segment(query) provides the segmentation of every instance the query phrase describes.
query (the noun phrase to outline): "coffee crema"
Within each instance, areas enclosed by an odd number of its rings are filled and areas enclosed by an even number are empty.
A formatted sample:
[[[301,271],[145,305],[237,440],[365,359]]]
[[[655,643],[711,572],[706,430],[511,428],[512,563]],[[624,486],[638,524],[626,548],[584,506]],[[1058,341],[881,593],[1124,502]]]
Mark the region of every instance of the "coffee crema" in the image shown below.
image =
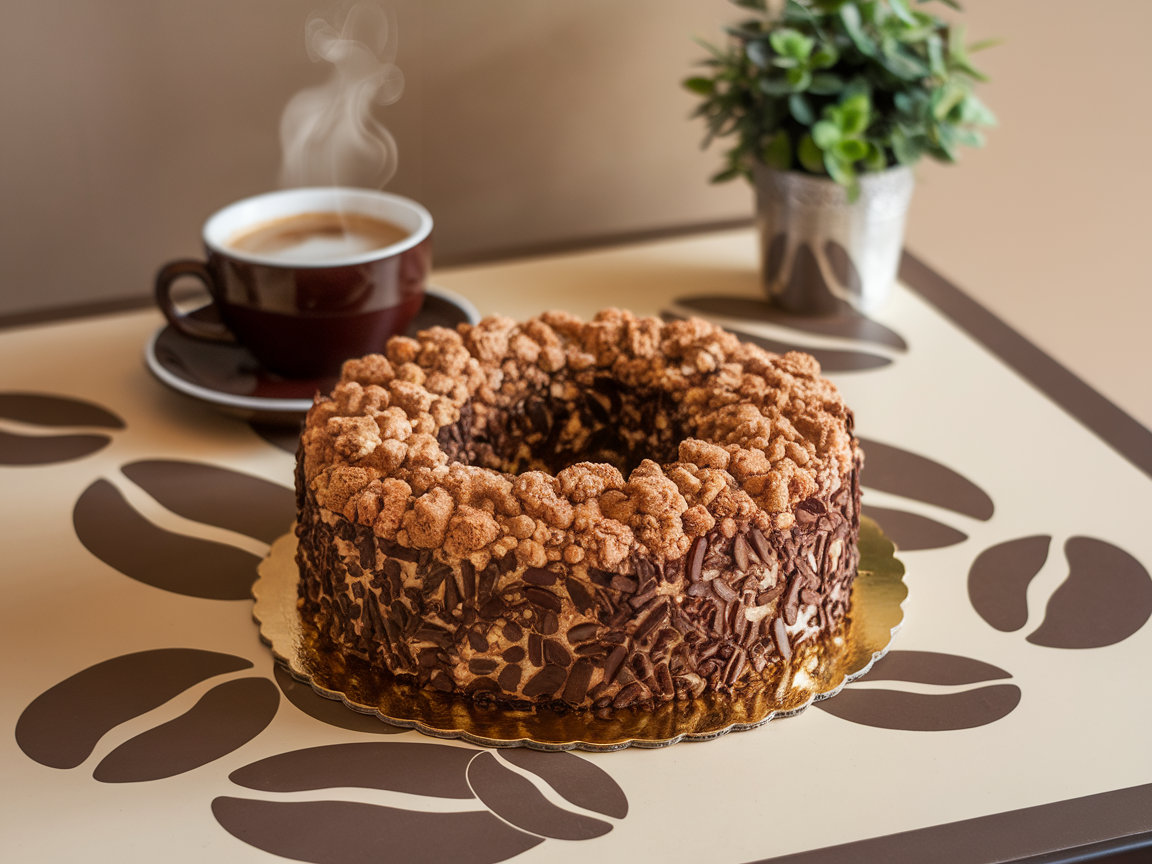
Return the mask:
[[[355,212],[308,212],[271,220],[237,231],[226,244],[234,250],[295,263],[323,263],[356,256],[390,246],[407,238],[410,232],[386,220]]]

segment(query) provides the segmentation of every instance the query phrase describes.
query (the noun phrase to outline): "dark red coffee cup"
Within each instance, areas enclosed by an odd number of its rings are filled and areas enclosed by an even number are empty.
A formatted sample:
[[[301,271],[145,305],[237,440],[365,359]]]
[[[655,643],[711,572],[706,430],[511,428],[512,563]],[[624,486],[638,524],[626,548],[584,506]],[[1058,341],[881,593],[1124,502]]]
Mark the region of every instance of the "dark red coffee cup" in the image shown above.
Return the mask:
[[[290,378],[336,374],[344,360],[383,350],[389,337],[403,332],[423,302],[425,281],[431,266],[431,216],[423,207],[407,198],[373,190],[334,187],[289,189],[242,200],[222,209],[207,220],[202,235],[207,260],[178,260],[165,265],[156,276],[156,301],[172,327],[191,338],[243,344],[267,369]],[[407,236],[374,250],[327,248],[313,259],[303,245],[290,258],[281,253],[237,248],[256,228],[333,212],[389,222]],[[182,277],[198,278],[206,287],[222,324],[189,316],[176,307],[171,295],[172,285]]]

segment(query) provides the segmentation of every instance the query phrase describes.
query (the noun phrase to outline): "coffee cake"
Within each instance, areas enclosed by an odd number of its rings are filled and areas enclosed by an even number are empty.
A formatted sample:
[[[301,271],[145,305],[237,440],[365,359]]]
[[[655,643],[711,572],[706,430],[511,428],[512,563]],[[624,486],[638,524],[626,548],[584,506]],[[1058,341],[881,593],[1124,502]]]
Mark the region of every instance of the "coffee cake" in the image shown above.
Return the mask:
[[[302,607],[337,648],[426,687],[520,707],[530,703],[607,711],[735,690],[757,680],[770,664],[787,664],[797,644],[831,633],[844,619],[858,559],[860,449],[852,433],[853,415],[812,357],[801,353],[771,354],[699,319],[665,323],[610,308],[586,323],[564,312],[550,312],[521,324],[503,317],[391,339],[385,353],[347,362],[331,397],[318,397],[308,416],[297,465],[298,528]]]

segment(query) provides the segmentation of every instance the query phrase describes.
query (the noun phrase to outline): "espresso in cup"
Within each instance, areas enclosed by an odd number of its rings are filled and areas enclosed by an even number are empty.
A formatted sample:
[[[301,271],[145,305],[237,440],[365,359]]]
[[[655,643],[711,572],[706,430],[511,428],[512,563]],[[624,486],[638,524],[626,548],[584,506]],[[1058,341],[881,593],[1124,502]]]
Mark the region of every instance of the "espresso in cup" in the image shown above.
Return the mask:
[[[227,241],[230,249],[297,263],[321,263],[386,248],[404,240],[410,233],[394,223],[355,212],[314,212],[279,218],[242,230]]]
[[[207,261],[182,260],[167,264],[156,277],[156,299],[172,327],[193,338],[243,343],[268,370],[296,378],[336,375],[344,360],[383,350],[389,337],[403,332],[422,305],[425,280],[431,264],[431,217],[424,208],[406,198],[372,190],[337,188],[290,189],[250,198],[223,209],[208,219],[202,232]],[[200,279],[208,288],[221,325],[181,314],[171,299],[172,284],[184,275]]]

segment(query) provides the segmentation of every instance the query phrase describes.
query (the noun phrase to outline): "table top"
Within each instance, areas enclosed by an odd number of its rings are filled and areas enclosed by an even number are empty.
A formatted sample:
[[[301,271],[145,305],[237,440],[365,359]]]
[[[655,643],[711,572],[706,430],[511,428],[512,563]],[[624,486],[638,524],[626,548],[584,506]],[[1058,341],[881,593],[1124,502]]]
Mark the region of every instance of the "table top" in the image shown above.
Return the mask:
[[[148,309],[0,331],[0,586],[0,650],[8,659],[6,695],[0,700],[3,846],[20,861],[84,860],[359,861],[384,844],[395,861],[624,861],[811,862],[956,860],[1070,860],[1098,843],[1113,849],[1152,842],[1152,756],[1144,733],[1151,708],[1146,667],[1152,642],[1152,533],[1146,529],[1152,478],[1152,433],[916,259],[907,255],[891,300],[866,326],[823,328],[774,314],[759,300],[753,234],[736,232],[438,272],[436,282],[472,300],[481,312],[523,316],[564,307],[586,318],[610,304],[645,314],[702,314],[773,350],[809,349],[853,407],[866,454],[864,507],[896,542],[907,571],[904,625],[873,672],[832,699],[761,728],[660,750],[567,754],[485,750],[396,729],[323,700],[279,671],[259,637],[245,593],[257,563],[293,518],[291,441],[173,392],[148,375],[140,355],[162,318]]]

